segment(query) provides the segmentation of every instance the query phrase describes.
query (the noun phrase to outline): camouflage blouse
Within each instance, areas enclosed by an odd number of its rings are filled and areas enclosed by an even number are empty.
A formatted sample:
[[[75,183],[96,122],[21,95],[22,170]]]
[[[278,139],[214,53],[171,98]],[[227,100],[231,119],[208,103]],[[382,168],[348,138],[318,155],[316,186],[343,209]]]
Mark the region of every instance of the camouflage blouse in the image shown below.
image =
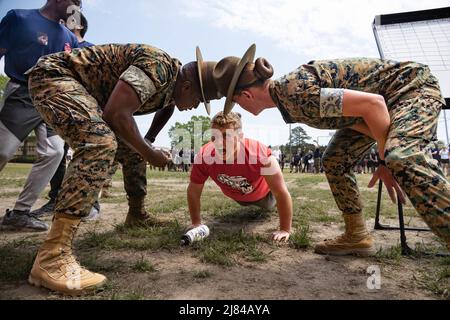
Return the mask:
[[[392,109],[397,101],[410,98],[419,94],[434,98],[445,104],[444,100],[441,94],[437,79],[431,73],[427,66],[412,62],[403,62],[366,58],[347,59],[322,61],[313,61],[300,67],[293,72],[272,83],[270,89],[270,94],[283,116],[286,123],[300,122],[316,128],[325,129],[339,129],[351,126],[363,120],[360,118],[344,117],[342,113],[342,106],[344,89],[348,89],[372,93],[380,94],[385,98],[388,108]]]
[[[165,52],[152,46],[137,44],[128,44],[124,45],[114,44],[109,44],[79,49],[73,49],[71,53],[63,52],[42,57],[33,69],[26,73],[33,73],[33,80],[37,75],[39,80],[29,84],[38,88],[30,87],[34,92],[38,92],[37,100],[57,94],[65,81],[65,93],[72,89],[74,79],[83,85],[86,89],[97,101],[102,108],[105,106],[111,94],[119,79],[125,81],[133,87],[140,98],[141,106],[135,115],[151,113],[170,104],[171,102],[176,80],[181,64],[177,59],[172,58]],[[56,89],[51,83],[55,81],[60,82]]]

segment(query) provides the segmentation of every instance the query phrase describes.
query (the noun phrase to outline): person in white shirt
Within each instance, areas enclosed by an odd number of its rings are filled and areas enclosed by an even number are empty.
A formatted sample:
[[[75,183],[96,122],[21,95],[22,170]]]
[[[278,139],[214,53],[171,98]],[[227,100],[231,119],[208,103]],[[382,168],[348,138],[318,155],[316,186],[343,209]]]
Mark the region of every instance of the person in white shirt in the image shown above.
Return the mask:
[[[442,169],[445,175],[445,172],[449,178],[450,176],[450,170],[449,166],[450,162],[449,157],[450,149],[450,145],[448,146],[443,146],[440,151],[441,161]]]

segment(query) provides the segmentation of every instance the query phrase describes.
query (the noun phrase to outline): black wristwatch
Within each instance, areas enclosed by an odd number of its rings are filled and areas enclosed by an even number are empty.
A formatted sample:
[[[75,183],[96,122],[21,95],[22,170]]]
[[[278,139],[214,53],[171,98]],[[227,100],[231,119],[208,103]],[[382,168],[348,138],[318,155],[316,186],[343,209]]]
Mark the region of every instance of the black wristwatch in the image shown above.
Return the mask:
[[[155,141],[155,137],[146,137],[146,139],[152,143],[156,142]]]

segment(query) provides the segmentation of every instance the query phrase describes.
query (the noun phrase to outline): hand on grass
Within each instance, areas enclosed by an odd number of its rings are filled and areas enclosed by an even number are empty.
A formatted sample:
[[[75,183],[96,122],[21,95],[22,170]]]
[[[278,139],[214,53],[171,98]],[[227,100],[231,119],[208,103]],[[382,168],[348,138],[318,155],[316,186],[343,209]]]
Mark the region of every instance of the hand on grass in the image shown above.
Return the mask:
[[[280,242],[282,241],[287,242],[289,240],[290,234],[291,233],[281,230],[279,231],[277,231],[272,234],[272,240],[276,242]]]

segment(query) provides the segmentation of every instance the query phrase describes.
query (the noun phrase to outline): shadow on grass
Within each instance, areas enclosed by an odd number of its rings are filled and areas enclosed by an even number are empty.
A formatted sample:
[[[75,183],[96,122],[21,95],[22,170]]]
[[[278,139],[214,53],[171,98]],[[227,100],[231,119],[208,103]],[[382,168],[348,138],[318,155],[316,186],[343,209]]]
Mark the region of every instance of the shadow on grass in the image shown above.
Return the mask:
[[[15,241],[2,246],[0,246],[0,281],[15,281],[26,280],[31,269],[38,249],[37,244],[30,241],[24,240],[22,241]]]
[[[176,219],[175,221],[167,223],[161,226],[129,228],[125,228],[123,224],[116,226],[115,230],[103,233],[100,233],[93,231],[86,233],[82,239],[77,242],[78,247],[84,249],[94,249],[98,250],[103,249],[111,250],[122,249],[131,249],[139,251],[165,249],[173,249],[179,247],[180,243],[180,238],[183,232],[183,228]]]
[[[125,270],[126,266],[126,262],[122,260],[118,259],[105,259],[101,258],[99,254],[93,253],[92,252],[86,253],[84,252],[79,254],[81,265],[91,271],[96,272],[102,273],[109,272],[119,272]]]
[[[269,260],[271,252],[268,253],[263,250],[263,244],[272,243],[267,239],[259,235],[249,234],[242,230],[233,232],[216,230],[209,239],[205,241],[194,243],[192,247],[193,252],[201,261],[206,263],[228,267],[239,264],[239,258],[244,259],[248,262],[254,262],[263,263]]]
[[[246,222],[251,222],[268,220],[276,213],[269,211],[256,207],[242,207],[229,212],[223,211],[213,216],[220,222],[225,223],[234,223],[238,224]]]
[[[141,228],[133,228],[129,229],[121,225],[116,226],[115,230],[107,232],[101,233],[94,231],[86,233],[82,239],[77,242],[78,249],[93,251],[104,250],[130,249],[135,251],[156,250],[162,249],[171,250],[181,249],[180,243],[180,239],[186,229],[175,220],[162,226]],[[237,264],[239,259],[244,259],[249,262],[254,262],[263,263],[269,260],[270,253],[263,252],[262,245],[272,242],[267,238],[259,235],[249,234],[242,230],[237,231],[223,230],[212,227],[212,232],[210,237],[204,241],[195,243],[187,249],[193,251],[195,256],[199,258],[202,262],[224,266],[231,266]],[[143,260],[137,262],[131,269],[140,272],[154,272],[154,266]],[[93,259],[88,259],[87,264],[91,266],[94,270],[113,271],[107,266],[100,266],[95,257],[95,252],[92,252]],[[265,215],[259,211],[250,211],[254,219],[259,219]],[[240,213],[236,213],[232,217],[240,217]]]

